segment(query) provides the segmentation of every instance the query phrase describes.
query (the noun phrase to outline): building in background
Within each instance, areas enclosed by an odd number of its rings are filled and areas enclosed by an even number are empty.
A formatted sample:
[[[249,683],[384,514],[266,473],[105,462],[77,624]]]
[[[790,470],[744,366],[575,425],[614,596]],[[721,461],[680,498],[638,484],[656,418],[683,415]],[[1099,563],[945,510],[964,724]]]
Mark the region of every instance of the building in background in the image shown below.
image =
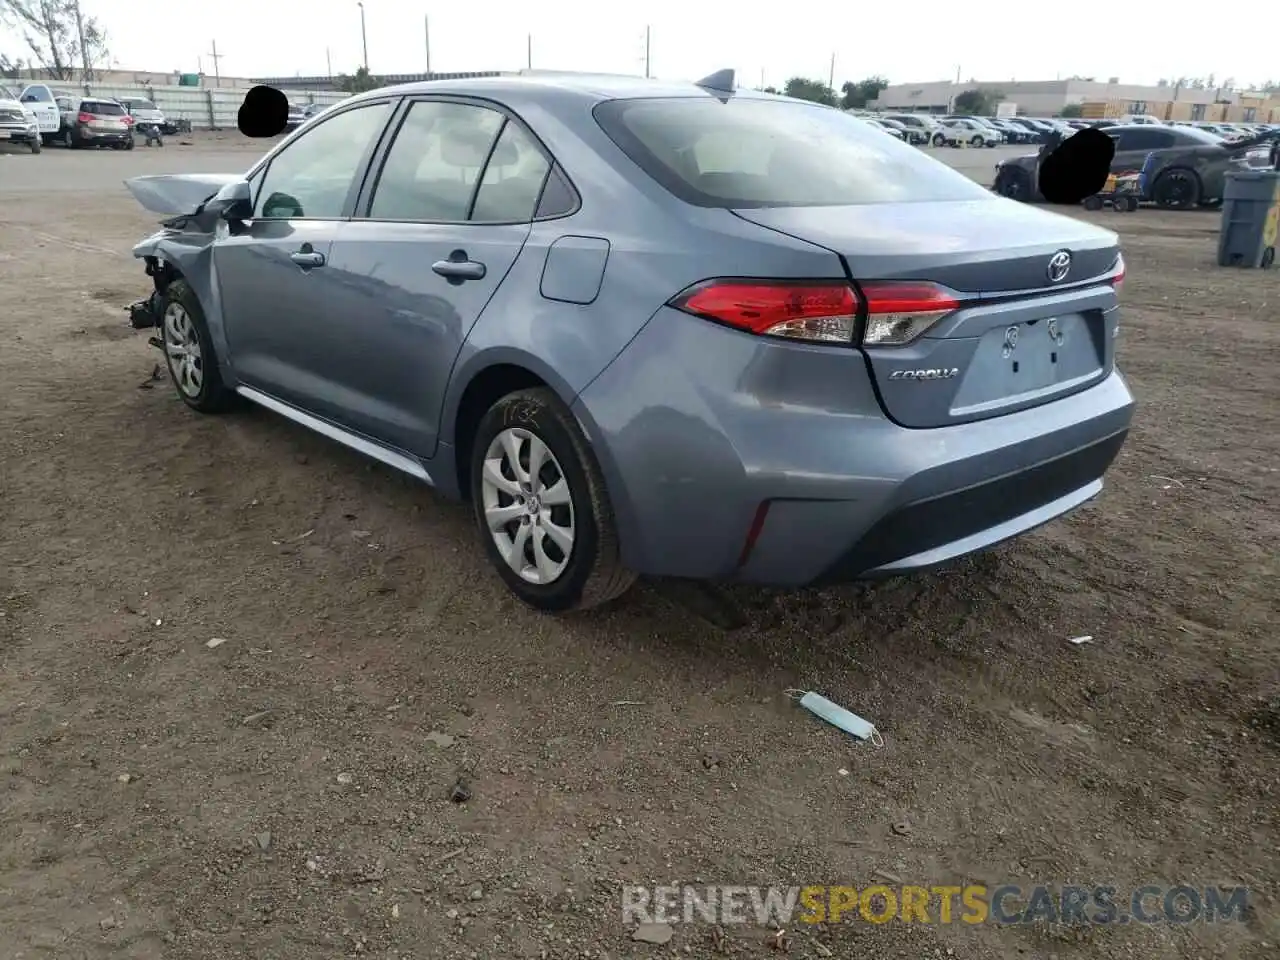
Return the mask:
[[[1019,113],[1034,116],[1045,116],[1059,113],[1067,106],[1088,103],[1124,103],[1121,113],[1160,115],[1167,105],[1176,105],[1176,112],[1188,111],[1188,117],[1172,116],[1163,119],[1202,119],[1191,114],[1202,112],[1207,120],[1215,107],[1235,105],[1239,100],[1261,97],[1225,89],[1195,89],[1165,84],[1151,86],[1071,79],[1066,80],[1022,82],[992,80],[957,83],[947,81],[895,84],[885,88],[871,106],[876,109],[945,113],[951,111],[956,96],[967,91],[988,90],[999,92],[1002,100],[1016,103]]]

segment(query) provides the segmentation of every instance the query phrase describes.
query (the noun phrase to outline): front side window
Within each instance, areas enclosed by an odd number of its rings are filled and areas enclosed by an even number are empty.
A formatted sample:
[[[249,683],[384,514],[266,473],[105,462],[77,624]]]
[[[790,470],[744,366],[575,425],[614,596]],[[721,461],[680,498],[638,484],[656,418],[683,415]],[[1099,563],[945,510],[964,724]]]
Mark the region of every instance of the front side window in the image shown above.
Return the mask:
[[[607,134],[644,172],[682,200],[699,206],[736,208],[990,199],[991,194],[966,176],[841,111],[798,102],[730,98],[726,103],[714,97],[610,100],[595,107],[595,117]]]
[[[503,114],[488,108],[451,102],[419,101],[412,104],[391,145],[376,185],[369,214],[370,218],[430,222],[461,222],[467,220],[476,186],[505,120]]]
[[[390,102],[382,102],[354,108],[332,116],[305,131],[271,160],[257,196],[254,218],[281,219],[301,218],[334,219],[342,217],[352,184],[371,145],[386,124],[391,108]]]

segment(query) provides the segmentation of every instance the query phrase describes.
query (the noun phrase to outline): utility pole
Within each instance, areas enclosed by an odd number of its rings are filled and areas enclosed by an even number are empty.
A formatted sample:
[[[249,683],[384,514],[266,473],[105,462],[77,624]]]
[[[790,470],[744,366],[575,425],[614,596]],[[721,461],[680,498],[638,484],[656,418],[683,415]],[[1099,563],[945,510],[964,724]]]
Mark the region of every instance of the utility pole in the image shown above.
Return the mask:
[[[834,91],[834,82],[836,58],[835,52],[833,52],[831,56],[828,88]]]
[[[82,14],[79,0],[75,1],[74,10],[82,61],[82,83],[88,83],[91,79],[91,69],[89,57],[89,52],[87,48]]]
[[[363,2],[357,2],[360,12],[363,58],[363,64],[367,75],[368,69],[367,37],[364,6]]]
[[[427,78],[431,79],[431,50],[429,24],[429,17],[424,15],[424,31],[426,62],[426,68]]]
[[[223,55],[217,52],[216,39],[212,43],[212,50],[209,55],[213,61],[215,74],[215,86],[220,86],[220,69],[219,62]]]
[[[647,24],[645,32],[645,78],[651,78],[651,28]]]
[[[532,68],[532,33],[527,34],[527,68],[531,70]]]
[[[326,47],[326,54],[327,76],[331,80],[333,76],[330,49]]]

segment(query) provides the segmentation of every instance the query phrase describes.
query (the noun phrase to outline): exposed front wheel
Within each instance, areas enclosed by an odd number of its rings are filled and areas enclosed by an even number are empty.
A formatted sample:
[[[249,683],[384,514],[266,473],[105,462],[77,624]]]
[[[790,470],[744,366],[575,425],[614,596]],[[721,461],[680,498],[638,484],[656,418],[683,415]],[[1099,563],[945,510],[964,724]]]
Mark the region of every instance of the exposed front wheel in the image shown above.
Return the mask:
[[[559,612],[594,607],[622,595],[637,578],[622,566],[617,529],[601,471],[573,414],[550,389],[538,388],[517,391],[499,400],[482,418],[473,441],[471,459],[471,492],[476,520],[486,554],[508,587],[525,603],[544,612]]]
[[[224,385],[203,311],[194,293],[184,280],[173,280],[164,292],[161,324],[163,351],[172,382],[183,402],[200,413],[216,413],[234,406],[236,394]]]

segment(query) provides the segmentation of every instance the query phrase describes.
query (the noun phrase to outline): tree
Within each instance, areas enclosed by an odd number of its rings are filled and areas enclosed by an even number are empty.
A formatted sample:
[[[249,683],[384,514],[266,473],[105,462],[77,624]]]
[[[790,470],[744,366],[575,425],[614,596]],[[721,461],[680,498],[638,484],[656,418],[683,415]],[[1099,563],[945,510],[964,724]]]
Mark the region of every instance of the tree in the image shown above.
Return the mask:
[[[1082,116],[1082,109],[1080,104],[1074,103],[1065,105],[1058,115],[1064,118],[1078,118]]]
[[[834,91],[824,83],[801,77],[793,77],[787,81],[784,90],[786,96],[832,106],[836,105],[836,97]]]
[[[957,95],[954,100],[953,108],[956,113],[980,116],[994,114],[995,104],[1003,99],[1004,95],[1002,91],[983,88],[967,90]]]
[[[884,89],[889,85],[887,79],[881,76],[874,76],[858,82],[845,82],[841,88],[840,106],[844,109],[864,109],[870,101],[875,100]]]
[[[337,80],[337,86],[340,91],[354,94],[376,89],[381,85],[378,80],[370,75],[367,67],[361,66],[351,75],[340,74]]]
[[[0,0],[0,22],[19,33],[31,53],[31,63],[46,72],[50,78],[57,80],[73,80],[75,70],[87,63],[90,71],[97,65],[108,61],[107,37],[105,31],[94,17],[80,15],[78,0]]]

